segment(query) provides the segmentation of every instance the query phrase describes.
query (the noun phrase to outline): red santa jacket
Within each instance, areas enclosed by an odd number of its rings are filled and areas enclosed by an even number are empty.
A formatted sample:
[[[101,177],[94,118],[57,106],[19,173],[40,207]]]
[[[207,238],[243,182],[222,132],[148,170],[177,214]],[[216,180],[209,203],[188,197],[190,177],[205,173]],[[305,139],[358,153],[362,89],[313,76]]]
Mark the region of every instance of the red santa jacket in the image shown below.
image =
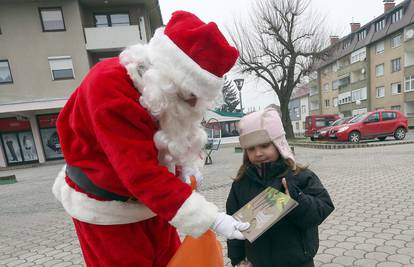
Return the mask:
[[[147,111],[140,105],[139,100],[140,95],[130,79],[125,69],[119,62],[119,58],[112,58],[96,64],[90,71],[81,84],[72,95],[59,115],[57,122],[57,128],[64,157],[68,164],[82,169],[86,174],[97,186],[120,195],[133,196],[155,213],[169,221],[173,218],[177,211],[192,192],[190,186],[177,179],[166,167],[159,165],[157,151],[153,140],[153,136],[157,130],[157,124]]]

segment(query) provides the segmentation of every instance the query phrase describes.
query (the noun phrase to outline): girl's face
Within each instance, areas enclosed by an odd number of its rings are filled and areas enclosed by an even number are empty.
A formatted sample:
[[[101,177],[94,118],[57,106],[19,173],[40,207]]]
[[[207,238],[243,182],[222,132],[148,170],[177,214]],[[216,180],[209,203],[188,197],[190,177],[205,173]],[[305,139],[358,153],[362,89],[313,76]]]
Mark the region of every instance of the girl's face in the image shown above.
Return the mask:
[[[279,157],[279,153],[273,143],[265,143],[267,144],[263,144],[252,147],[246,149],[248,158],[250,162],[256,165],[260,165],[262,163],[276,161]]]

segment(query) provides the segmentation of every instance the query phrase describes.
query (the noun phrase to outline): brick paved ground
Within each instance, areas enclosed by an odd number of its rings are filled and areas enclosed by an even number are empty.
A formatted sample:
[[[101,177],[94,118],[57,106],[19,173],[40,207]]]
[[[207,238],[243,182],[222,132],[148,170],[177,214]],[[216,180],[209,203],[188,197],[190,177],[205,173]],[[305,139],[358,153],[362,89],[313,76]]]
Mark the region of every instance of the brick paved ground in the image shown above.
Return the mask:
[[[315,260],[318,266],[328,267],[353,266],[414,266],[414,160],[414,144],[392,146],[338,150],[321,150],[296,147],[298,161],[308,164],[318,174],[334,200],[337,209],[320,227],[321,246]],[[57,165],[52,165],[26,169],[2,171],[0,175],[16,174],[19,183],[7,185],[0,185],[0,266],[84,266],[76,237],[71,222],[51,194],[51,187],[54,176],[61,167]],[[234,153],[234,148],[224,148],[213,154],[213,164],[205,168],[205,182],[201,190],[207,198],[223,208],[231,181],[241,161],[241,153]],[[226,258],[226,266],[230,266]]]

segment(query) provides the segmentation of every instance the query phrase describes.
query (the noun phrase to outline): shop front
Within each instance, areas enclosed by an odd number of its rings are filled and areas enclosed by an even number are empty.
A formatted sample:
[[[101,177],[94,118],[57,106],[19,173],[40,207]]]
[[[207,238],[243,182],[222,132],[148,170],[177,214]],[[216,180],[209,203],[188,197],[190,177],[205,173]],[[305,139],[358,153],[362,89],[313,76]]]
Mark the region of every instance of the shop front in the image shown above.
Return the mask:
[[[63,159],[63,156],[58,136],[56,128],[56,121],[59,114],[46,114],[44,115],[38,115],[37,118],[43,150],[45,157],[46,161],[51,160]]]
[[[15,117],[11,117],[9,118],[4,118],[0,119],[0,135],[1,143],[3,151],[7,165],[11,166],[21,164],[31,163],[38,162],[38,156],[32,132],[29,120],[23,119],[19,119]]]

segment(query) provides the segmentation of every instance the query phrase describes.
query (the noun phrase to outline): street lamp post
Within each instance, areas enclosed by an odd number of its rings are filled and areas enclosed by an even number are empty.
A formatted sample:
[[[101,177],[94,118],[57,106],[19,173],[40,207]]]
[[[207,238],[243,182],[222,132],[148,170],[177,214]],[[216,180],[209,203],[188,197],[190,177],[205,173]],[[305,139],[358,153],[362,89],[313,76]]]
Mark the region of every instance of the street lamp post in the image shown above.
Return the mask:
[[[242,78],[238,78],[240,79],[234,79],[234,81],[239,92],[240,108],[240,109],[243,114],[242,98],[241,90],[243,86],[244,82],[244,79]]]

